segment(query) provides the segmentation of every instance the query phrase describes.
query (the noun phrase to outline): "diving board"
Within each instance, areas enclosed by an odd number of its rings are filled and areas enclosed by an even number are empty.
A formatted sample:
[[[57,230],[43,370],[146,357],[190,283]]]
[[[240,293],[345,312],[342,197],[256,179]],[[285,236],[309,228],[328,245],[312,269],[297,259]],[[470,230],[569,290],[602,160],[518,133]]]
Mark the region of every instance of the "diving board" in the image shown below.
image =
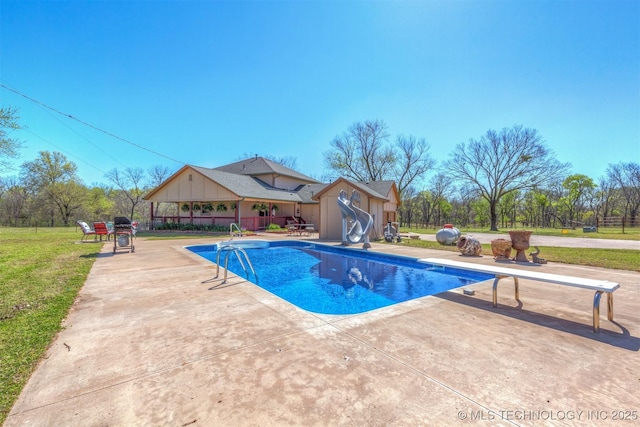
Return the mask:
[[[486,273],[494,275],[493,290],[493,307],[497,307],[497,285],[500,280],[507,277],[512,277],[514,281],[515,291],[515,299],[519,302],[519,278],[539,281],[567,286],[575,287],[595,291],[593,306],[593,332],[599,332],[600,308],[600,300],[602,293],[607,293],[608,311],[608,320],[613,320],[613,292],[620,287],[619,283],[602,280],[591,279],[548,273],[526,270],[472,263],[436,258],[419,259],[420,262],[442,267],[447,267]]]

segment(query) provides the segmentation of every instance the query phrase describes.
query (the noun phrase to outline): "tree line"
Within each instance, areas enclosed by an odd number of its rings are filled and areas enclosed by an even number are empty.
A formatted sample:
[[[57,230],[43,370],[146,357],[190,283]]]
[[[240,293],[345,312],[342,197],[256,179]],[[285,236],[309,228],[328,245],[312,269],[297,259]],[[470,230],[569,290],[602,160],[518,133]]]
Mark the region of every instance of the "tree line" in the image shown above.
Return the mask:
[[[370,120],[355,123],[331,142],[332,149],[324,154],[325,165],[331,172],[330,178],[341,176],[360,181],[393,180],[397,183],[401,198],[400,217],[402,226],[435,227],[451,222],[460,226],[477,225],[495,231],[500,227],[512,227],[518,223],[531,227],[568,227],[595,222],[598,217],[622,216],[629,218],[631,225],[636,225],[640,207],[640,164],[633,162],[623,162],[609,165],[605,176],[596,180],[585,175],[569,173],[569,164],[558,161],[537,130],[517,125],[499,130],[489,130],[479,138],[457,144],[447,159],[438,166],[429,153],[430,149],[424,138],[399,134],[393,143],[383,120]],[[431,173],[431,177],[425,180],[426,173]]]
[[[402,226],[437,227],[445,223],[453,223],[459,226],[475,225],[495,230],[520,224],[531,227],[566,227],[594,223],[597,217],[625,216],[635,225],[640,210],[640,164],[633,162],[622,162],[609,165],[605,176],[596,180],[585,175],[569,173],[569,164],[559,162],[552,151],[547,147],[538,131],[518,125],[498,131],[490,130],[480,137],[457,145],[447,159],[438,165],[430,153],[430,147],[424,138],[400,134],[393,141],[383,120],[368,120],[355,123],[331,141],[331,149],[323,154],[326,173],[320,180],[328,182],[340,176],[361,182],[395,180],[401,199],[399,211]],[[112,169],[105,174],[106,184],[86,186],[78,176],[76,165],[59,152],[41,151],[36,159],[22,163],[18,176],[0,176],[0,225],[21,226],[45,226],[70,225],[78,219],[107,220],[123,214],[140,221],[149,218],[149,204],[143,203],[142,196],[168,178],[171,172],[167,167],[159,165],[146,170],[139,168]],[[8,158],[17,157],[22,142],[10,137],[12,131],[20,128],[16,109],[0,107],[0,166],[8,172]],[[295,158],[271,159],[295,170]],[[156,210],[173,208],[169,206],[154,206]],[[176,213],[156,211],[156,215]]]

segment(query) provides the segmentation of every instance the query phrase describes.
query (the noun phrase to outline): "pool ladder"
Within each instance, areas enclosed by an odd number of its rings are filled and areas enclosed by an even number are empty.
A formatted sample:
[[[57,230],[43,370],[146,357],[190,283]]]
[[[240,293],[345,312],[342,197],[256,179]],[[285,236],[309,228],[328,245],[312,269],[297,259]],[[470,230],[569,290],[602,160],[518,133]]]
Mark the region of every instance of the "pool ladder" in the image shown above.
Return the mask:
[[[231,223],[229,229],[231,230],[229,231],[231,238],[232,238],[236,236],[238,237],[242,237],[242,231],[238,225],[239,224],[233,223]],[[235,229],[237,231],[234,231],[234,227]]]
[[[258,276],[245,250],[239,247],[232,245],[227,245],[219,248],[216,258],[217,269],[216,270],[216,275],[214,279],[219,277],[220,262],[221,254],[222,252],[226,252],[224,263],[224,279],[222,284],[226,283],[227,279],[229,257],[232,253],[235,254],[248,280],[249,277],[249,272],[251,272],[258,283]]]

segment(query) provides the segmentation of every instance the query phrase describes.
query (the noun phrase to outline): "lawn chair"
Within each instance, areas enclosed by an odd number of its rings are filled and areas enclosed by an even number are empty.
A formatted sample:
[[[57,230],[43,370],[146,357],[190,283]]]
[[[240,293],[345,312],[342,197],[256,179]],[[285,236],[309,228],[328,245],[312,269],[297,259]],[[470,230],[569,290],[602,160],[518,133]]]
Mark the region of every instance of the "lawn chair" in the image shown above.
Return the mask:
[[[89,238],[87,237],[93,235],[95,241],[96,236],[96,232],[90,228],[88,224],[86,222],[78,220],[77,223],[80,227],[83,233],[83,237],[81,238],[81,242],[85,242],[84,241]]]
[[[96,236],[100,236],[100,241],[102,241],[102,236],[106,236],[108,241],[110,241],[111,235],[113,234],[113,230],[109,230],[109,228],[105,222],[94,222],[93,224],[94,232]]]
[[[287,229],[288,235],[294,235],[296,231],[297,227],[297,223],[289,220],[287,220]]]

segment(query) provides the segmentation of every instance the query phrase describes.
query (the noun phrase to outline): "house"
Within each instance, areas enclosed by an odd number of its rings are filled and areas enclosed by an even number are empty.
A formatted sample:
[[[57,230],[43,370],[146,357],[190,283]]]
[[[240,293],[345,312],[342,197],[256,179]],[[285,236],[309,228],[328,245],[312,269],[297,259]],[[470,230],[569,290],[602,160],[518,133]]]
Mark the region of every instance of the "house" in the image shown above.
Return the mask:
[[[341,178],[331,183],[326,184],[265,158],[257,156],[215,168],[186,165],[142,198],[151,204],[151,225],[169,222],[197,224],[213,224],[229,227],[233,222],[244,229],[255,231],[266,228],[270,223],[285,227],[290,220],[313,225],[322,240],[341,240],[342,218],[337,205],[337,197],[340,189],[351,193],[354,189],[361,194],[360,207],[371,214],[374,219],[374,225],[370,237],[374,239],[382,236],[382,227],[389,221],[396,221],[400,199],[394,181],[379,181],[367,183],[354,182]],[[174,214],[161,216],[154,214],[159,203],[175,204]]]

